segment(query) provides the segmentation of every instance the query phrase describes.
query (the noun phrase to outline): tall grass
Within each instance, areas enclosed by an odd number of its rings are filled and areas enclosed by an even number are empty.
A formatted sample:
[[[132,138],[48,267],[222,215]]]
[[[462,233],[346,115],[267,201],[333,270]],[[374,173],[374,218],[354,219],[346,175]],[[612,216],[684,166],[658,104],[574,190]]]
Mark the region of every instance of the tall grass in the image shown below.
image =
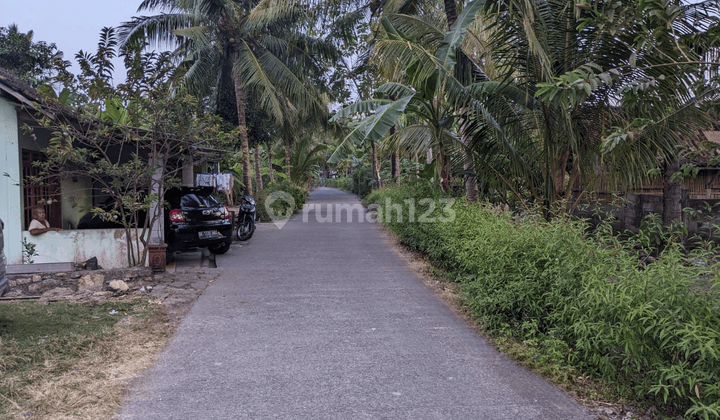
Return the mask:
[[[666,246],[653,264],[641,264],[636,249],[614,237],[607,225],[591,230],[581,221],[562,218],[548,222],[534,214],[522,215],[496,210],[488,205],[470,203],[460,200],[453,207],[456,217],[452,222],[413,223],[391,219],[383,222],[410,249],[423,253],[430,261],[450,274],[459,284],[468,308],[486,331],[538,344],[538,350],[553,355],[558,363],[566,364],[613,385],[620,393],[665,409],[667,413],[678,412],[690,418],[720,419],[720,295],[718,291],[717,260],[712,253],[694,254],[690,259],[678,245]],[[442,192],[418,184],[375,191],[366,200],[379,205],[401,204],[407,212],[408,199],[443,198]],[[432,216],[439,216],[442,210],[438,205]]]

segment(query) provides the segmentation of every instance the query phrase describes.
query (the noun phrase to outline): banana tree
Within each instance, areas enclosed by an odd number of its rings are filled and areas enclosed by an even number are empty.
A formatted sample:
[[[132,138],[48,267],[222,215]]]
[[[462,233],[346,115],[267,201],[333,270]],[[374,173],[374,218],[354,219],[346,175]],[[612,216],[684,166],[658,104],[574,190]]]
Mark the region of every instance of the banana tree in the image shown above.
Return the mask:
[[[402,128],[392,135],[398,138],[424,139],[423,144],[428,140],[438,147],[438,165],[440,183],[445,188],[449,186],[449,174],[443,161],[445,157],[443,151],[448,129],[454,118],[447,112],[451,109],[438,92],[440,79],[439,72],[425,72],[425,68],[416,59],[402,77],[391,77],[395,79],[404,79],[405,83],[388,82],[377,89],[375,95],[383,98],[357,102],[337,112],[331,121],[336,121],[352,115],[368,115],[355,125],[330,158],[331,163],[338,152],[349,143],[360,145],[368,141],[372,146],[374,155],[376,143],[382,140],[390,130],[398,124],[400,117],[406,114],[412,114],[419,117],[424,123]],[[465,9],[454,29],[447,33],[442,42],[443,33],[435,28],[429,32],[431,47],[435,47],[437,57],[433,56],[422,47],[417,46],[426,51],[425,59],[441,66],[445,71],[454,66],[454,54],[464,35],[465,30],[484,0],[477,0]],[[396,29],[389,18],[383,17],[381,22],[389,41],[403,44],[412,40]],[[392,54],[392,45],[379,40],[375,52],[379,64],[383,65],[383,55]],[[373,156],[373,170],[377,185],[381,182],[375,156]],[[405,135],[411,133],[415,135]]]
[[[333,117],[334,122],[354,114],[362,117],[352,128],[336,152],[340,154],[343,146],[381,140],[403,117],[410,123],[403,126],[391,136],[390,142],[414,154],[421,153],[430,148],[435,149],[435,175],[444,189],[450,185],[450,160],[448,150],[458,145],[458,137],[455,133],[458,117],[471,115],[473,119],[483,121],[484,130],[475,128],[477,132],[496,139],[512,158],[509,166],[518,174],[527,173],[527,164],[504,133],[502,125],[483,103],[488,96],[511,98],[525,102],[532,101],[524,93],[488,80],[475,68],[470,68],[467,58],[459,52],[468,27],[484,4],[484,0],[476,0],[467,5],[450,30],[445,32],[415,16],[403,15],[386,16],[381,21],[386,36],[375,43],[373,58],[385,77],[394,81],[384,84],[375,91],[377,99],[357,102],[341,110]]]

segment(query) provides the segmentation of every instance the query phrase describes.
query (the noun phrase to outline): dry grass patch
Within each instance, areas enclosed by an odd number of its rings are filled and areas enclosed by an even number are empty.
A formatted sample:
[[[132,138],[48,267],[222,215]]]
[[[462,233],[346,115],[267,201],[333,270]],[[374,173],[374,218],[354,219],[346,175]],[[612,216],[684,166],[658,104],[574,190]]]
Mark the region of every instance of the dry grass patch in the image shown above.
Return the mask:
[[[0,306],[0,372],[0,418],[21,419],[31,417],[35,419],[95,419],[110,418],[122,402],[128,385],[136,375],[154,363],[168,336],[167,317],[159,306],[144,299],[109,300],[101,303],[37,302],[5,303]]]

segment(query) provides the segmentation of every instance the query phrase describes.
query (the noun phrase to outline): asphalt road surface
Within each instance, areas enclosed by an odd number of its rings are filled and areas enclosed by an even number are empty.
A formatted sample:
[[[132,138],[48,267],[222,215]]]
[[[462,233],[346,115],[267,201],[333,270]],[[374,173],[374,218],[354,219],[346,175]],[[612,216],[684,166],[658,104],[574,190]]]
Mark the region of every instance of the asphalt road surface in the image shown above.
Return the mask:
[[[308,202],[316,208],[296,216],[280,229],[271,224],[261,224],[248,245],[234,248],[216,260],[223,274],[203,293],[184,320],[176,336],[157,364],[133,390],[119,417],[123,419],[359,419],[591,419],[584,409],[561,391],[499,353],[450,311],[387,246],[376,224],[358,220],[358,211],[352,212],[354,221],[336,219],[338,206],[359,204],[356,197],[330,188],[315,189]]]

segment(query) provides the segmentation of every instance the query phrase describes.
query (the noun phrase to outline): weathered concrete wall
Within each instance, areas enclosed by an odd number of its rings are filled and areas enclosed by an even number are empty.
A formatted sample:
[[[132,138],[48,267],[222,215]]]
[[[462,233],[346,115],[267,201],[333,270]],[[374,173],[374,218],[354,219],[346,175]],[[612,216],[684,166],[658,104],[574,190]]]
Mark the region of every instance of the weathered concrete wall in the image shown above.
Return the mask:
[[[618,215],[620,222],[621,229],[626,230],[637,231],[641,224],[642,219],[650,213],[655,213],[662,214],[664,206],[663,201],[663,196],[653,195],[644,195],[628,194],[621,211]]]
[[[22,205],[20,184],[21,174],[19,148],[17,113],[14,105],[0,97],[0,216],[5,224],[4,234],[5,238],[5,253],[9,263],[21,260],[22,253],[21,242],[23,225],[22,220]],[[10,176],[3,176],[6,172]]]
[[[81,293],[85,292],[89,294],[108,291],[117,292],[124,292],[137,290],[143,287],[153,284],[154,280],[152,270],[148,268],[130,268],[132,269],[109,270],[79,271],[35,274],[8,275],[8,284],[9,288],[6,297],[53,295],[58,296],[70,293]]]
[[[720,225],[720,199],[694,199],[692,200],[688,200],[683,207],[692,209],[697,217],[693,218],[687,213],[684,214],[683,219],[690,233],[706,233],[710,227],[710,225]]]
[[[639,229],[643,218],[652,213],[662,214],[664,206],[662,196],[656,195],[628,194],[625,200],[620,206],[609,204],[593,204],[583,210],[575,212],[580,216],[594,221],[596,213],[611,213],[618,219],[613,228],[619,231],[629,230],[635,232]],[[689,235],[704,232],[710,223],[720,224],[720,199],[688,199],[687,190],[683,192],[682,208],[692,208],[700,217],[695,219],[689,214],[684,212],[683,221],[688,230]]]
[[[21,233],[27,241],[36,245],[37,256],[33,258],[36,263],[69,262],[80,264],[93,257],[97,257],[99,265],[105,269],[120,268],[128,268],[127,254],[128,248],[124,229],[90,229],[86,230],[66,230],[58,232],[48,232],[35,236],[26,231]],[[22,264],[22,258],[18,261],[8,261],[12,264]],[[135,241],[135,235],[131,234],[131,240]]]

